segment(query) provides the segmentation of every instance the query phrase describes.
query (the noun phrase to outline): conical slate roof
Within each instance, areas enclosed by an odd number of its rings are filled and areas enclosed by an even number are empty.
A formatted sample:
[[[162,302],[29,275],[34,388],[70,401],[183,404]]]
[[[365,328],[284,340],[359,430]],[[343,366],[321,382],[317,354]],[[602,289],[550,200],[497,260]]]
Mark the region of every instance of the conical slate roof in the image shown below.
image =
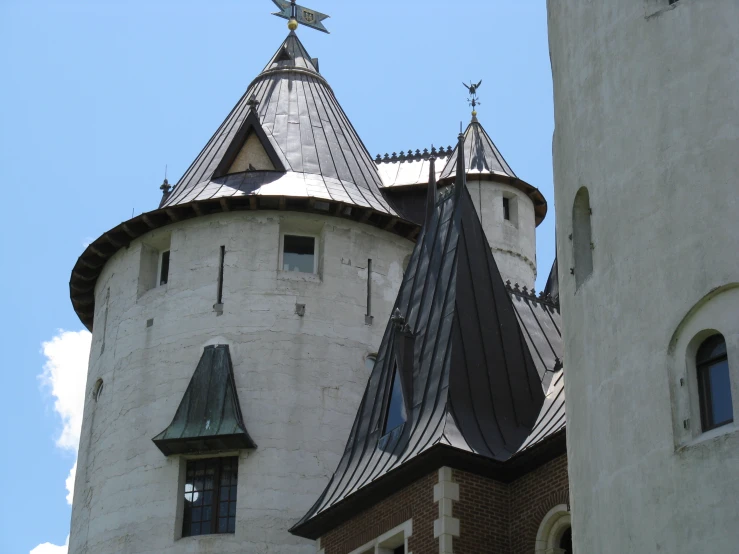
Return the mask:
[[[488,178],[492,180],[501,181],[512,185],[519,189],[533,200],[535,208],[537,225],[543,221],[547,211],[547,202],[539,190],[517,177],[479,121],[474,115],[464,134],[464,150],[465,172],[468,179]],[[457,163],[460,145],[458,145],[448,160],[439,177],[441,183],[448,182],[454,178],[458,170]]]
[[[372,209],[385,214],[396,215],[381,193],[382,182],[375,164],[335,97],[331,87],[318,71],[317,62],[312,59],[295,33],[291,32],[275,54],[170,193],[162,202],[162,208],[202,200],[253,194],[271,196],[306,197],[340,202]],[[229,174],[228,169],[247,139],[246,127],[260,130],[260,141],[271,159],[274,169],[245,171]]]
[[[161,187],[165,193],[158,208],[121,223],[92,242],[76,262],[70,281],[70,295],[74,309],[87,328],[92,330],[95,313],[95,285],[105,263],[122,248],[152,230],[187,219],[236,210],[286,210],[314,212],[350,219],[378,227],[413,240],[421,229],[416,223],[406,220],[392,208],[381,192],[382,183],[376,166],[335,97],[331,88],[318,71],[317,61],[312,59],[293,31],[286,39],[173,189],[166,183]]]
[[[368,507],[360,499],[382,499],[382,483],[388,493],[393,476],[401,480],[394,483],[395,488],[443,465],[464,466],[503,464],[518,452],[535,427],[544,403],[543,376],[530,349],[530,337],[525,334],[508,290],[501,277],[466,186],[464,170],[459,172],[455,188],[444,191],[440,200],[431,203],[427,220],[410,260],[389,325],[386,330],[344,454],[330,482],[320,499],[291,532],[312,539],[355,510]],[[404,423],[390,429],[388,422],[396,398],[403,398]],[[553,355],[537,351],[536,356],[553,364]],[[431,174],[429,191],[436,200],[434,179]]]

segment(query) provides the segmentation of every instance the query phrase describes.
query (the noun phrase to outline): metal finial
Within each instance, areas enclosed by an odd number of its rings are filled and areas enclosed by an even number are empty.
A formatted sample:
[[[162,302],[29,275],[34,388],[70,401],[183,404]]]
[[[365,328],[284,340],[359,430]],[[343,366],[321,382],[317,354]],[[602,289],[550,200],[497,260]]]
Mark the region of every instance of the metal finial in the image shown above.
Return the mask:
[[[478,99],[477,91],[482,83],[481,79],[477,84],[473,84],[471,80],[470,86],[464,83],[463,84],[468,90],[470,98],[469,97],[468,102],[472,107],[472,111],[473,121],[477,115],[476,106],[482,103]]]
[[[165,174],[163,184],[159,187],[161,191],[162,189],[163,196],[167,196],[171,190],[171,186],[168,181],[167,176],[167,171],[168,167],[169,166],[165,165]]]

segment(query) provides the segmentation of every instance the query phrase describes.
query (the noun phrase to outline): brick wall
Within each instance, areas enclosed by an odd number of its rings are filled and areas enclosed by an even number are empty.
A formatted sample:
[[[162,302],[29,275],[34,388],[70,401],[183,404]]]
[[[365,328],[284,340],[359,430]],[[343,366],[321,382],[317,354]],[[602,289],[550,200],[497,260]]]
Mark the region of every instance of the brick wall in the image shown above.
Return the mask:
[[[454,554],[533,554],[538,528],[547,512],[556,505],[568,503],[567,455],[562,455],[513,482],[506,484],[463,471],[453,470],[453,479],[459,486],[459,500],[453,505],[453,517],[460,519],[460,536],[453,539]],[[326,554],[346,554],[408,520],[413,518],[413,534],[409,541],[409,549],[414,554],[436,554],[439,550],[438,540],[433,537],[433,521],[438,518],[438,504],[433,501],[433,487],[439,480],[436,470],[329,532],[320,540]]]
[[[409,519],[413,518],[413,532],[409,542],[409,550],[414,554],[427,554],[438,553],[438,542],[433,535],[433,521],[438,518],[438,506],[433,499],[433,487],[438,481],[438,473],[434,472],[417,481],[329,532],[321,538],[321,547],[325,550],[325,554],[346,554],[379,536]]]
[[[460,520],[460,536],[453,540],[454,554],[509,554],[509,489],[507,485],[466,472],[453,470],[453,479],[459,486],[459,501],[454,503],[452,516]]]
[[[558,457],[525,476],[520,478],[509,485],[509,490],[511,502],[511,518],[510,522],[511,554],[534,554],[536,535],[545,515],[554,507],[560,504],[569,504],[569,494],[567,464],[567,455]]]

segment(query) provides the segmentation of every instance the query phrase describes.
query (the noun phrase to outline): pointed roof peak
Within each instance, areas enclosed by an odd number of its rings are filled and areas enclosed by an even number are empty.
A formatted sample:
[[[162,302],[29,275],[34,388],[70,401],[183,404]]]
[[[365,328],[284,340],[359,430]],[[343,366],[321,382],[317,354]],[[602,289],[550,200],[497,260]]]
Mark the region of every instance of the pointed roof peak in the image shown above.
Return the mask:
[[[257,78],[269,72],[283,70],[304,70],[320,76],[315,59],[311,57],[307,50],[294,31],[291,31]]]
[[[439,178],[440,183],[448,184],[454,181],[458,176],[457,162],[459,155],[460,145],[464,145],[463,157],[464,171],[467,178],[473,177],[477,178],[488,177],[492,180],[505,182],[521,190],[533,201],[536,212],[536,224],[541,223],[546,215],[547,209],[547,202],[539,190],[522,180],[517,176],[477,118],[475,111],[472,118],[465,131],[460,135],[464,140],[458,143],[443,169]]]

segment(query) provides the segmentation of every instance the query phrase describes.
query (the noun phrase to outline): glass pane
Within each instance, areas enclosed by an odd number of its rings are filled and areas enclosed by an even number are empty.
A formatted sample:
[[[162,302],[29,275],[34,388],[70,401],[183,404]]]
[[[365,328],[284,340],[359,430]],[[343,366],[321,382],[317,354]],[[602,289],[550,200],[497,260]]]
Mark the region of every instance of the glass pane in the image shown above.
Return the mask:
[[[696,357],[696,362],[699,364],[705,363],[721,356],[726,356],[726,344],[723,336],[719,334],[720,335],[714,335],[710,337],[701,344]]]
[[[197,521],[201,521],[202,517],[202,509],[200,508],[193,508],[192,511],[192,521],[197,522]]]
[[[221,533],[226,533],[228,528],[228,518],[219,518],[218,525],[218,532]]]
[[[315,237],[285,235],[284,240],[283,263],[283,270],[288,271],[310,273],[314,273],[315,253]]]
[[[203,503],[206,505],[212,505],[213,501],[213,493],[209,491],[210,492],[205,492],[203,495],[204,498]]]
[[[223,517],[228,515],[228,502],[221,502],[219,505],[219,516]]]
[[[201,534],[209,534],[212,532],[211,529],[211,523],[210,521],[206,521],[202,523],[201,524]]]
[[[220,498],[218,498],[222,501],[226,501],[229,500],[229,487],[221,487],[220,492]]]
[[[202,517],[203,521],[207,522],[211,520],[212,518],[212,507],[208,506],[210,507],[205,507],[203,508]]]
[[[733,421],[733,410],[730,386],[729,368],[727,359],[710,366],[710,389],[712,404],[712,417],[714,427]]]
[[[235,533],[235,519],[234,517],[230,517],[228,520],[228,532],[231,533]]]
[[[389,432],[402,424],[406,421],[406,413],[399,373],[396,366],[394,373],[393,381],[385,428],[385,433]]]
[[[236,514],[236,504],[235,502],[231,502],[229,508],[229,516],[235,516]]]
[[[201,527],[200,523],[193,523],[191,527],[191,531],[190,535],[194,536],[202,534],[201,533]]]

